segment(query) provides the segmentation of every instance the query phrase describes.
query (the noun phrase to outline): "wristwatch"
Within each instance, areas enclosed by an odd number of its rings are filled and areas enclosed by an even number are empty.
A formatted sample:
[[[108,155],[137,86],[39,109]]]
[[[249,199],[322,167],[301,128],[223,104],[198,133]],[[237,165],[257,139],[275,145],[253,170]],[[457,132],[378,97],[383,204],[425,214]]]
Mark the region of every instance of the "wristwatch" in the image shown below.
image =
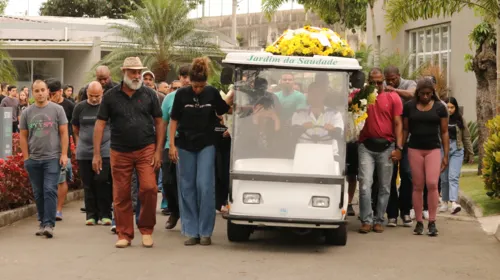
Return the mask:
[[[396,149],[402,152],[403,151],[403,147],[399,146],[397,146]]]

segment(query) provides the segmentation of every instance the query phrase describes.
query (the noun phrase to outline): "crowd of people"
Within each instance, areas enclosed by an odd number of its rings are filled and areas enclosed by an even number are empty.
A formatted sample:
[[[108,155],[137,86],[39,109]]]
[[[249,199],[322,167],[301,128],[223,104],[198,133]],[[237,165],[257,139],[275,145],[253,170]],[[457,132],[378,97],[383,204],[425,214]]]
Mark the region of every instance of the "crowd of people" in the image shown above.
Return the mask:
[[[56,221],[63,221],[62,209],[72,175],[70,140],[72,136],[76,147],[76,157],[85,194],[86,226],[100,224],[110,227],[118,235],[117,248],[129,247],[134,237],[134,217],[145,247],[152,247],[154,243],[152,236],[156,221],[157,190],[162,192],[162,213],[169,215],[165,228],[171,230],[182,220],[182,234],[187,237],[185,245],[210,245],[215,223],[216,210],[225,211],[228,199],[231,134],[228,115],[233,111],[234,88],[226,94],[207,84],[209,69],[207,58],[196,58],[191,65],[180,67],[177,81],[157,83],[154,73],[146,69],[138,57],[129,57],[122,63],[123,80],[119,83],[112,82],[110,68],[103,66],[96,67],[96,79],[81,89],[75,99],[73,87],[52,79],[34,81],[31,88],[33,103],[29,104],[29,89],[24,86],[18,94],[16,86],[3,84],[0,107],[13,107],[13,132],[20,131],[20,144],[37,206],[39,225],[36,235],[52,238]],[[367,81],[378,88],[377,103],[368,107],[368,116],[358,141],[347,143],[346,172],[349,185],[348,215],[355,216],[352,201],[359,180],[361,233],[384,232],[384,226],[397,227],[399,216],[404,226],[411,227],[416,218],[415,234],[424,234],[423,220],[428,219],[428,235],[437,236],[436,211],[448,211],[450,201],[453,215],[461,210],[458,200],[458,180],[464,156],[469,162],[473,157],[470,135],[456,99],[451,97],[441,101],[435,90],[435,78],[425,77],[416,82],[401,78],[397,68],[392,66],[385,69],[372,68]],[[301,92],[302,85],[295,82],[293,73],[283,73],[278,87],[268,85],[265,79],[255,78],[254,90],[264,87],[266,92],[250,110],[253,117],[248,120],[259,127],[265,118],[270,131],[279,131],[285,120],[292,126],[301,128],[299,141],[308,141],[318,125],[325,129],[318,136],[342,137],[344,126],[341,114],[324,106],[330,88],[322,82],[326,76],[317,75],[316,80],[307,87],[308,95]],[[351,89],[350,102],[359,90]],[[398,173],[401,179],[400,188],[396,185]],[[269,153],[280,149],[269,148]],[[263,139],[253,139],[260,144]],[[267,138],[264,145],[270,145]]]

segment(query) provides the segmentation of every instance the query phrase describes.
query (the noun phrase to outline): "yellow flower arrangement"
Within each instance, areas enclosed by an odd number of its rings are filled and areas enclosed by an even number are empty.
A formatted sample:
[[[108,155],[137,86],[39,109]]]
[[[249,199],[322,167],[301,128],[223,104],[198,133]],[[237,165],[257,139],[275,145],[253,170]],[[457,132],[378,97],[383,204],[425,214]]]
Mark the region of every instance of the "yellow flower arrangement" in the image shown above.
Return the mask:
[[[272,53],[276,55],[293,56],[315,56],[313,55],[346,57],[352,58],[355,54],[346,41],[340,38],[338,34],[327,28],[320,28],[308,26],[304,26],[306,27],[294,30],[287,30],[271,45],[266,48],[266,52]]]

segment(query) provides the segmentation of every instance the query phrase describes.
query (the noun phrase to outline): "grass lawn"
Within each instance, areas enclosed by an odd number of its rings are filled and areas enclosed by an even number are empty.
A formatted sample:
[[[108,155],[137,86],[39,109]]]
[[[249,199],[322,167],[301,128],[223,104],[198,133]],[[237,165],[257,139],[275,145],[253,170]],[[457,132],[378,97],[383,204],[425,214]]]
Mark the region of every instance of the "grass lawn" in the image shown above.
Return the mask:
[[[462,176],[460,179],[460,190],[470,197],[482,210],[484,216],[495,215],[500,215],[500,199],[492,199],[486,195],[483,182],[480,176],[470,175],[468,176]]]
[[[463,164],[462,169],[473,169],[477,170],[478,168],[478,164],[476,163],[471,164],[465,163],[467,164]]]

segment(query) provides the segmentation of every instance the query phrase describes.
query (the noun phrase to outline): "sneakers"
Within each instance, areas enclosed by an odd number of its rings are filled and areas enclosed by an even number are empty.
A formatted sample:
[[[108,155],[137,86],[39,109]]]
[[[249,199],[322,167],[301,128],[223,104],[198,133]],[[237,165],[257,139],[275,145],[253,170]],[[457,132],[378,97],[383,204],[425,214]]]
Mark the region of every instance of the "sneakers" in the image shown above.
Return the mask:
[[[120,239],[115,243],[115,247],[118,248],[125,248],[131,245],[130,241],[129,241],[125,239]]]
[[[448,210],[448,203],[447,201],[443,201],[440,207],[439,208],[439,212],[444,213],[442,212],[447,212]]]
[[[151,235],[143,235],[142,238],[142,243],[143,247],[149,248],[153,247],[153,245],[154,243]]]
[[[461,211],[461,207],[460,204],[456,203],[457,202],[452,202],[452,214],[456,214]]]
[[[423,235],[424,230],[424,226],[422,222],[417,222],[417,223],[414,230],[414,234],[417,235]]]
[[[411,209],[410,212],[410,218],[413,220],[415,220],[416,217],[414,209]]]
[[[384,232],[384,227],[380,224],[375,224],[373,228],[373,231],[377,233],[381,233]]]
[[[438,232],[435,222],[429,222],[428,227],[428,234],[429,236],[434,237],[438,235]]]
[[[200,241],[200,245],[204,246],[208,246],[212,244],[211,239],[211,237],[201,237]]]
[[[117,226],[113,225],[110,230],[113,234],[116,234],[116,227]]]
[[[404,227],[411,227],[413,224],[413,222],[410,216],[411,215],[404,215],[403,218],[403,223]]]
[[[43,226],[39,226],[39,228],[35,233],[36,236],[43,236],[44,228]]]
[[[387,227],[397,227],[397,219],[395,218],[392,218],[388,219]]]
[[[429,211],[427,210],[425,210],[421,213],[424,213],[422,214],[423,216],[424,221],[425,220],[429,220]]]
[[[85,224],[88,226],[92,226],[96,225],[96,220],[92,218],[93,219],[88,219]]]
[[[105,218],[101,219],[101,224],[104,226],[111,226],[112,224],[112,220],[108,218]]]
[[[43,231],[43,235],[47,237],[48,238],[52,238],[53,236],[53,227],[51,226],[45,226]]]
[[[174,229],[179,219],[180,218],[176,215],[172,215],[174,214],[170,215],[169,219],[167,220],[165,228],[169,230]]]
[[[184,243],[185,246],[193,246],[198,244],[199,242],[200,244],[200,239],[198,238],[191,238],[187,239]]]
[[[61,211],[57,211],[56,214],[56,221],[61,221],[63,220],[63,216]]]

